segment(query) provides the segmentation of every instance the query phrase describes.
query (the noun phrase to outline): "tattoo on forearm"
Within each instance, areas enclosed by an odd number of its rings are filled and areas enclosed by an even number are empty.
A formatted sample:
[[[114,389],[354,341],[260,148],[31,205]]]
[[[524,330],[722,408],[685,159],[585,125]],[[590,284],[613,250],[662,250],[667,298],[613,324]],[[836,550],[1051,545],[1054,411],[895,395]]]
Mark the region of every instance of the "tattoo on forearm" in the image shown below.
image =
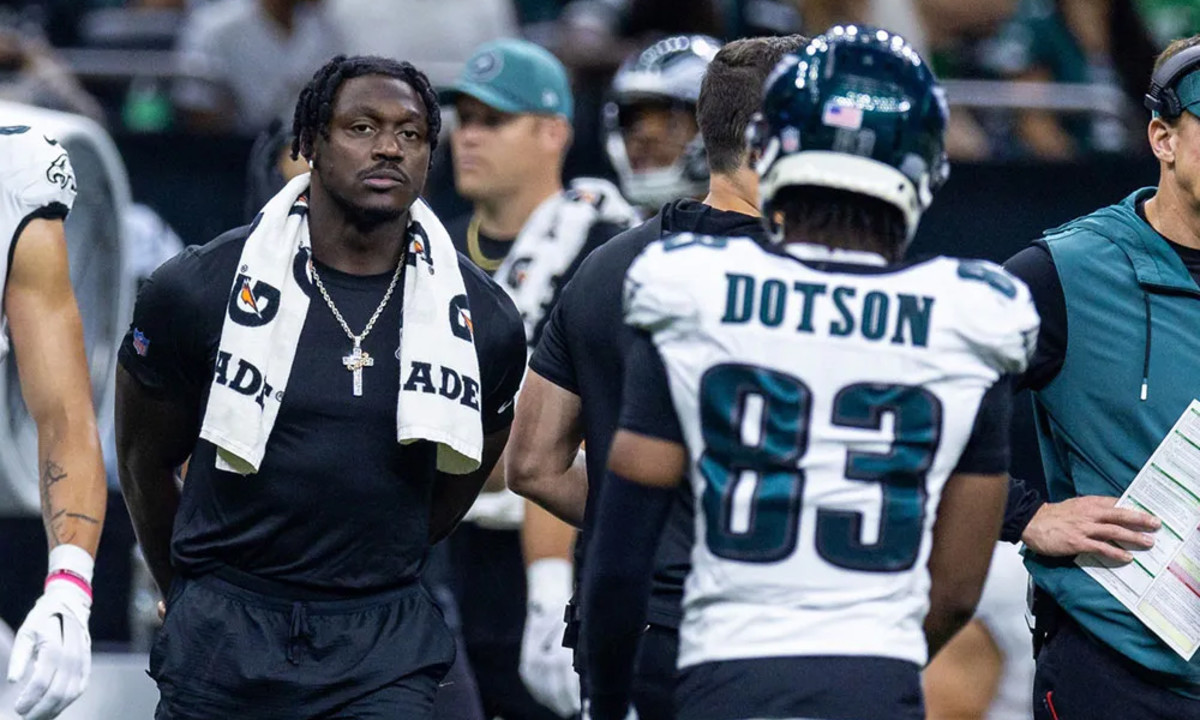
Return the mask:
[[[43,467],[42,478],[43,484],[48,487],[66,478],[68,474],[62,467],[52,460],[48,459]]]
[[[52,514],[46,524],[49,535],[55,544],[69,543],[74,539],[75,535],[73,531],[68,534],[64,534],[66,530],[66,510],[58,510]]]
[[[53,510],[50,491],[50,487],[65,477],[61,467],[52,460],[46,460],[40,476],[39,488],[46,532],[54,545],[62,542],[59,536],[56,517],[49,515]]]
[[[99,524],[98,519],[82,513],[69,512],[65,510],[59,510],[53,514],[51,519],[56,521],[65,518],[76,519],[87,522],[91,524]]]
[[[47,533],[54,544],[68,543],[75,539],[76,532],[67,528],[68,521],[75,520],[94,525],[99,525],[99,519],[86,514],[71,511],[54,507],[50,491],[52,486],[67,478],[68,474],[62,467],[52,460],[48,459],[44,464],[40,480],[40,491],[44,512],[48,514],[45,524]]]

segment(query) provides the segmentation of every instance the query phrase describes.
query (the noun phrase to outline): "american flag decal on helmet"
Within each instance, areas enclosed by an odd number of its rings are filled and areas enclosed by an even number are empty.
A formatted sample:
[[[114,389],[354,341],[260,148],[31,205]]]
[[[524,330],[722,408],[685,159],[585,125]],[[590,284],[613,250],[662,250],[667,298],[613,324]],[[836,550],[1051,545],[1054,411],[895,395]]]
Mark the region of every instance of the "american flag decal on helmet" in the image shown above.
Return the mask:
[[[858,130],[862,127],[863,117],[863,109],[856,107],[828,104],[824,109],[822,115],[822,123],[827,126],[853,130]]]

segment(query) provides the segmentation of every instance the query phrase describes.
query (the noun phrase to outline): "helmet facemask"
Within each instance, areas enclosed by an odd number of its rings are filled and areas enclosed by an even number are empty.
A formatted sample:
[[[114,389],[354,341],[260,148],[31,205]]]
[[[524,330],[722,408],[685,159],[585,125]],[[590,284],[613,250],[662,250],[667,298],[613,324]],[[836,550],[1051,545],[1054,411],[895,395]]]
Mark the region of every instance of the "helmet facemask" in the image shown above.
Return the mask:
[[[706,193],[709,174],[702,138],[696,130],[680,147],[679,153],[667,163],[658,158],[652,164],[629,143],[627,134],[643,113],[666,111],[668,118],[687,118],[689,132],[696,128],[695,113],[702,80],[710,61],[720,47],[720,42],[706,35],[670,37],[657,42],[624,62],[614,77],[603,111],[606,150],[627,199],[641,206],[655,208],[678,198],[700,196]],[[668,135],[678,136],[679,127],[668,128]]]
[[[633,99],[623,103],[609,102],[605,109],[605,148],[619,179],[623,194],[631,202],[640,206],[656,208],[677,198],[702,196],[706,191],[709,176],[703,142],[696,124],[694,104],[650,97]],[[679,150],[672,159],[652,158],[630,141],[630,133],[639,132],[638,123],[651,125],[652,145],[651,151],[677,145]]]

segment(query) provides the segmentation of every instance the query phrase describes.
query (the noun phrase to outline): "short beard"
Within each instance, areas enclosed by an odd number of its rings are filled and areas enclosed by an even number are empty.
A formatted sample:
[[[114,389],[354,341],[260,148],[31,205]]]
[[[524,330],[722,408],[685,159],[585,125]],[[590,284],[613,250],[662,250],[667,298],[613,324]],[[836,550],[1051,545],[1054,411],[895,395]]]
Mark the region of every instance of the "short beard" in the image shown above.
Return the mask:
[[[341,211],[349,223],[361,232],[365,233],[380,226],[397,221],[409,211],[408,207],[401,209],[363,207],[336,191],[328,185],[322,185],[323,189]]]
[[[400,219],[408,212],[408,208],[402,209],[362,207],[326,187],[326,191],[334,202],[342,211],[347,220],[357,229],[363,232],[367,232],[385,224],[392,223]]]

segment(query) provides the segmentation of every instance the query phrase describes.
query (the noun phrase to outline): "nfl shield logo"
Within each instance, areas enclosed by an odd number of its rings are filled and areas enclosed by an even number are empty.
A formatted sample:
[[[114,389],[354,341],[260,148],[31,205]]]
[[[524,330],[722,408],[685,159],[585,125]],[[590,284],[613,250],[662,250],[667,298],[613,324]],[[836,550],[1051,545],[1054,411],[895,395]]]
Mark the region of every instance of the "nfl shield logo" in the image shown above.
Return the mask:
[[[135,328],[133,331],[132,344],[135,351],[139,356],[145,357],[147,354],[150,341],[140,330]]]

